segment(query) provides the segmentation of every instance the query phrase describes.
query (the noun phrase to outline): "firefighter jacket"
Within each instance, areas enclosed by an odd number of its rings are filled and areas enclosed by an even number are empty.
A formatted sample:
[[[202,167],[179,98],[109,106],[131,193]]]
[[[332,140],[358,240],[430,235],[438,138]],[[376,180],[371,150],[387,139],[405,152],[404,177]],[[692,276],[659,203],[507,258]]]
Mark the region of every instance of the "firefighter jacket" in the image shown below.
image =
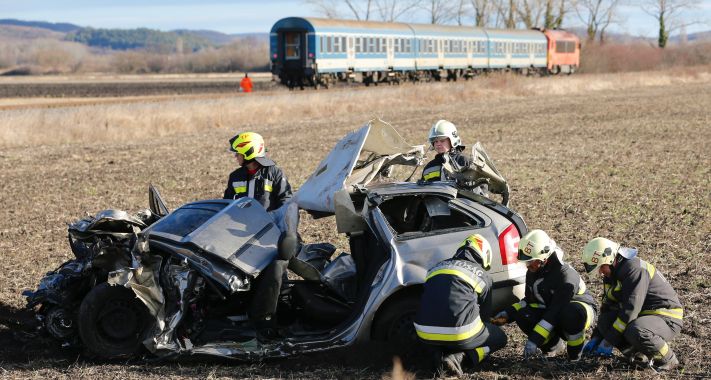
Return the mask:
[[[282,206],[288,200],[292,197],[292,192],[291,187],[281,169],[274,165],[269,166],[260,166],[256,173],[250,176],[245,165],[240,167],[231,173],[228,180],[227,187],[224,192],[223,199],[238,199],[247,196],[254,198],[264,206],[267,211],[272,211]]]
[[[439,181],[456,180],[454,174],[469,167],[471,163],[469,158],[462,154],[463,150],[458,147],[446,153],[437,154],[424,168],[422,174],[422,180],[428,182]],[[449,161],[451,172],[445,168],[445,163]]]
[[[456,259],[452,258],[440,262],[428,271],[425,281],[424,290],[414,324],[418,337],[423,341],[429,344],[451,346],[449,347],[466,346],[480,336],[486,330],[483,321],[490,318],[492,311],[492,282],[488,274],[482,269],[480,265],[472,260]]]
[[[548,341],[553,330],[561,322],[561,310],[571,302],[578,302],[592,312],[596,311],[595,300],[588,291],[584,282],[578,272],[569,264],[563,261],[563,251],[557,248],[542,267],[536,272],[527,271],[525,283],[525,294],[524,299],[505,309],[511,321],[517,312],[526,306],[538,309],[545,309],[545,311],[528,338],[538,346]]]
[[[651,264],[639,258],[635,249],[623,248],[622,253],[617,255],[612,266],[611,278],[604,281],[603,307],[607,309],[617,309],[617,317],[612,326],[614,331],[613,336],[605,338],[612,344],[616,346],[623,342],[623,334],[628,324],[641,315],[657,315],[663,318],[674,320],[681,324],[683,317],[683,310],[678,295],[662,274]]]

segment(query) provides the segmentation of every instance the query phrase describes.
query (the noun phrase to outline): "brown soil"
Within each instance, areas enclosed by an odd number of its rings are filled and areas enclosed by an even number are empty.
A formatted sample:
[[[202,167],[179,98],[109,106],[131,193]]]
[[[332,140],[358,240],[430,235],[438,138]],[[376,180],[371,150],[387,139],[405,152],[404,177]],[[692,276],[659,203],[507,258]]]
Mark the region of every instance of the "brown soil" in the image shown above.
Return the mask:
[[[482,142],[512,186],[512,208],[521,213],[531,228],[545,229],[567,251],[569,260],[580,269],[579,252],[587,240],[600,234],[639,248],[641,256],[655,265],[677,289],[685,308],[684,330],[672,345],[682,363],[682,369],[667,376],[710,377],[707,361],[711,350],[707,294],[711,283],[707,269],[711,247],[711,129],[711,89],[706,82],[625,88],[617,91],[597,91],[553,97],[519,95],[435,104],[427,109],[403,105],[393,109],[373,110],[372,115],[344,114],[308,116],[285,123],[250,126],[265,135],[272,154],[297,188],[338,139],[376,114],[386,115],[408,141],[423,142],[429,124],[441,117],[457,122],[465,143]],[[86,214],[110,207],[135,211],[147,205],[146,188],[150,182],[158,186],[171,207],[193,200],[220,196],[234,161],[224,150],[231,133],[220,129],[198,133],[130,143],[51,145],[0,150],[0,250],[3,259],[0,268],[0,376],[4,378],[117,378],[140,379],[191,378],[373,378],[392,376],[391,348],[374,345],[257,364],[235,364],[198,360],[175,363],[94,363],[33,333],[20,309],[25,304],[20,291],[33,288],[44,273],[72,256],[66,243],[66,223]],[[509,345],[469,378],[647,378],[655,375],[650,369],[632,368],[614,359],[569,364],[561,360],[522,362],[523,336],[508,325]],[[303,218],[301,229],[307,241],[333,241],[344,247],[342,238],[335,237],[334,221]],[[406,376],[429,377],[416,357],[405,357]],[[587,282],[594,293],[601,291],[599,278],[587,276]]]

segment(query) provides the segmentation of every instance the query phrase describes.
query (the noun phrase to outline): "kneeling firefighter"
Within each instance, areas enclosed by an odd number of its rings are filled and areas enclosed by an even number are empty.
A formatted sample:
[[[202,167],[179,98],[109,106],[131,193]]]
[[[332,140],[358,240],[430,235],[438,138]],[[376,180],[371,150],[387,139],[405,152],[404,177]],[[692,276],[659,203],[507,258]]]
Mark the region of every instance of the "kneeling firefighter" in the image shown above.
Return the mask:
[[[506,181],[498,171],[479,142],[475,144],[469,157],[464,152],[466,148],[462,143],[455,125],[447,120],[439,120],[432,125],[429,132],[428,139],[432,149],[437,153],[433,159],[427,163],[422,172],[421,182],[448,181],[455,181],[459,187],[487,197],[489,192],[502,195],[504,205],[508,204],[509,190]]]
[[[491,247],[484,237],[475,233],[465,239],[452,258],[440,262],[428,271],[424,286],[424,290],[414,325],[419,339],[430,347],[433,352],[435,371],[441,376],[447,370],[461,376],[463,360],[466,356],[472,365],[476,366],[493,352],[504,347],[508,339],[500,328],[487,322],[492,312],[492,281],[487,272],[490,268],[492,257]]]
[[[593,337],[586,347],[586,352],[604,356],[612,356],[612,346],[617,348],[631,361],[639,361],[650,364],[655,370],[669,370],[679,366],[679,361],[667,343],[680,334],[682,328],[683,310],[678,295],[659,270],[649,263],[639,258],[636,249],[623,247],[617,243],[599,236],[587,243],[583,250],[582,257],[587,273],[598,271],[603,278],[604,290],[601,312]]]
[[[497,324],[503,324],[514,321],[528,337],[523,353],[525,358],[531,357],[539,354],[539,350],[547,357],[555,356],[567,349],[568,359],[575,361],[580,359],[584,346],[586,330],[591,326],[595,317],[596,307],[593,298],[587,290],[585,284],[576,270],[563,260],[563,252],[543,230],[532,230],[522,237],[519,243],[518,260],[526,263],[527,267],[525,295],[524,299],[514,304],[496,315],[493,322]]]

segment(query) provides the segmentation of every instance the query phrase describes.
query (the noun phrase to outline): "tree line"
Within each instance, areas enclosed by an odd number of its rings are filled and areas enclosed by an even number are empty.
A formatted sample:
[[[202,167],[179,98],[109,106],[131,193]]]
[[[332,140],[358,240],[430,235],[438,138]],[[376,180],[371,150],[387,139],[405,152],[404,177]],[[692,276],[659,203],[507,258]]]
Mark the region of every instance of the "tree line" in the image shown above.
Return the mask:
[[[65,38],[66,40],[83,44],[94,47],[106,48],[114,50],[128,50],[139,49],[159,53],[173,53],[194,52],[213,45],[207,39],[186,33],[166,32],[146,28],[130,29],[98,29],[87,27],[68,33]]]
[[[536,28],[557,29],[569,24],[571,18],[585,26],[588,41],[604,42],[607,36],[608,27],[614,24],[623,24],[625,21],[619,7],[626,6],[640,7],[659,28],[657,44],[660,48],[666,47],[670,34],[681,31],[692,25],[701,23],[708,24],[708,20],[695,19],[686,16],[686,12],[693,10],[700,5],[702,0],[303,0],[307,4],[312,6],[320,15],[329,18],[350,18],[363,21],[405,22],[426,19],[433,24],[473,25],[479,27],[518,28]]]

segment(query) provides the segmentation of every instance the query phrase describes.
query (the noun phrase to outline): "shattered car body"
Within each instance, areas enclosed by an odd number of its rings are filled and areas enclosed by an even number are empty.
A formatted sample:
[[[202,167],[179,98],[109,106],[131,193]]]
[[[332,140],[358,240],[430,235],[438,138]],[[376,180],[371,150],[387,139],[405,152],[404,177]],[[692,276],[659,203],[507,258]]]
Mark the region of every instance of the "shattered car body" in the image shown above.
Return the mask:
[[[412,323],[428,267],[452,255],[463,238],[475,232],[488,238],[494,251],[491,274],[494,281],[494,304],[501,309],[522,297],[525,267],[516,261],[518,239],[527,231],[523,219],[502,204],[460,189],[450,182],[423,184],[390,181],[397,176],[411,176],[422,160],[423,146],[409,146],[390,125],[376,119],[341,140],[294,196],[294,201],[270,213],[253,199],[197,201],[184,205],[169,213],[155,188],[150,191],[151,210],[142,219],[123,215],[121,231],[92,230],[90,248],[71,245],[77,257],[45,276],[36,292],[26,292],[29,307],[41,306],[38,313],[49,333],[59,339],[84,346],[93,355],[104,359],[132,357],[146,350],[157,357],[202,354],[245,360],[256,360],[340,347],[371,339],[410,339],[414,333]],[[288,268],[302,279],[284,282],[276,315],[280,338],[261,339],[246,313],[258,275],[279,253],[279,238],[286,232],[297,232],[300,208],[318,216],[335,216],[338,232],[347,235],[350,253],[335,254],[336,248],[329,243],[303,244]],[[113,245],[95,243],[108,235],[116,239]],[[100,271],[94,263],[103,257]],[[84,223],[96,225],[97,217]],[[59,316],[47,312],[59,308]]]

